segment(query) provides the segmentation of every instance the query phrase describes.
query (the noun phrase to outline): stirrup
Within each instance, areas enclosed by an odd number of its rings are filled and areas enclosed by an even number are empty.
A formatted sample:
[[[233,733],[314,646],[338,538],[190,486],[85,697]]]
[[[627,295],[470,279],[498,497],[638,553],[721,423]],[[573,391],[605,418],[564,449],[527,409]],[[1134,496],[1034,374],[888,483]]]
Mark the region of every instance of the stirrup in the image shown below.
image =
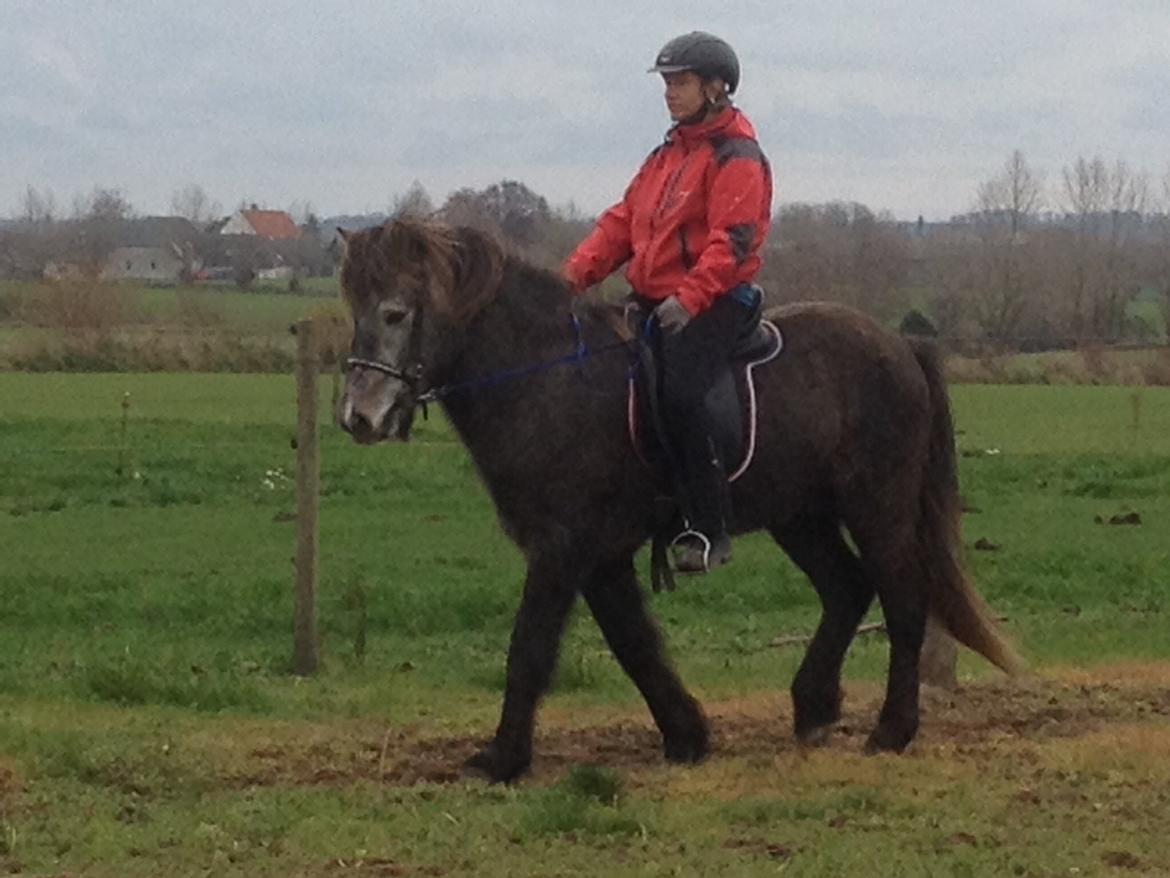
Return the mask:
[[[670,549],[673,557],[675,572],[682,574],[696,574],[705,573],[729,562],[731,558],[731,540],[726,534],[719,535],[713,541],[701,532],[692,529],[688,529],[677,535],[671,542]]]

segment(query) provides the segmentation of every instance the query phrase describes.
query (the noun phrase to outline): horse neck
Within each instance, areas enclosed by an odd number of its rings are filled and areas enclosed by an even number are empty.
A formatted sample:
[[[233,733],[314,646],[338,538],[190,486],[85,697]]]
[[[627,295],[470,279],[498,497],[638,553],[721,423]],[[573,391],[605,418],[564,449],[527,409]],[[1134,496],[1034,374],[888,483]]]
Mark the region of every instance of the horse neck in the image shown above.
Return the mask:
[[[525,364],[543,356],[559,344],[563,345],[571,328],[569,316],[569,296],[566,290],[550,276],[520,263],[516,257],[507,256],[499,291],[469,322],[465,328],[456,332],[452,340],[456,353],[451,359],[451,375],[445,380],[459,382]]]
[[[519,421],[530,421],[549,409],[548,403],[538,404],[547,382],[540,380],[576,368],[569,364],[550,367],[548,373],[494,380],[512,370],[541,366],[572,353],[578,341],[571,317],[571,294],[552,276],[519,263],[513,256],[508,258],[499,292],[468,325],[456,341],[459,350],[445,382],[464,386],[444,399],[445,412],[478,463],[483,454],[499,454],[500,446],[516,429]],[[565,390],[557,395],[555,409],[597,406],[597,393],[587,393],[584,380],[557,384]],[[615,385],[620,384],[624,362],[618,356],[602,380],[594,364],[590,363],[590,381],[604,380]],[[602,342],[600,323],[590,318],[582,318],[586,339],[592,348]]]

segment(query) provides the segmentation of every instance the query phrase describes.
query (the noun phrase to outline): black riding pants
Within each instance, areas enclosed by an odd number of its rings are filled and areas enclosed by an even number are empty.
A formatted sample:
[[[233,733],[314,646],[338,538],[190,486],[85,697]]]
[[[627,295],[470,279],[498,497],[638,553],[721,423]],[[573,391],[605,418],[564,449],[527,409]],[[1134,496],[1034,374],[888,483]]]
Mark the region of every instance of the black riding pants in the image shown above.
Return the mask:
[[[714,432],[705,400],[722,370],[726,369],[736,343],[755,316],[755,310],[729,294],[720,296],[708,310],[695,317],[680,331],[672,334],[658,332],[658,384],[662,418],[671,442],[678,490],[684,513],[691,527],[711,537],[724,531],[729,515],[724,461],[719,460],[712,439]]]

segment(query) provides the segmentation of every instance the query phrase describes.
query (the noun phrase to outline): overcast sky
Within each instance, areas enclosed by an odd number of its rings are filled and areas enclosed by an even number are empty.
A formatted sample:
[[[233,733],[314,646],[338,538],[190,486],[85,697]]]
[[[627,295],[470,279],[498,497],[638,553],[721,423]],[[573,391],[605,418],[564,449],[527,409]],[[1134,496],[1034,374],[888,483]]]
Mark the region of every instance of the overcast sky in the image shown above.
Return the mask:
[[[487,0],[349,0],[283,4],[224,0],[193,2],[0,0],[0,215],[17,213],[26,185],[53,191],[60,206],[98,185],[122,189],[140,214],[167,212],[174,190],[198,182],[228,210],[245,199],[280,208],[308,200],[320,214],[382,210],[417,178],[439,202],[454,188],[519,178],[557,205],[571,201],[591,213],[612,202],[668,125],[658,78],[644,73],[663,41],[696,27],[720,34],[738,50],[744,72],[738,102],[756,124],[783,201],[857,200],[906,218],[943,218],[971,207],[977,183],[993,175],[1016,147],[1054,183],[1062,167],[1080,155],[1125,159],[1159,179],[1170,167],[1170,0],[872,0],[674,2]]]

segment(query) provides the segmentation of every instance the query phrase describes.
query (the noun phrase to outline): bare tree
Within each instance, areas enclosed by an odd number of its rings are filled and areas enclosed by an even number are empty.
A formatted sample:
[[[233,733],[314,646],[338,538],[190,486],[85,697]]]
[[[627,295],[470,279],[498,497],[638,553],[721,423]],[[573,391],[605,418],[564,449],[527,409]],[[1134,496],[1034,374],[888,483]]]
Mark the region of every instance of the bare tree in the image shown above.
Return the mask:
[[[3,234],[0,249],[0,276],[23,279],[40,279],[60,246],[60,230],[56,221],[56,200],[51,190],[39,191],[29,184],[22,197],[18,224]]]
[[[1063,300],[1069,330],[1077,337],[1114,338],[1125,332],[1127,308],[1140,291],[1140,260],[1138,243],[1135,239],[1144,224],[1144,215],[1149,199],[1149,181],[1144,173],[1135,172],[1121,159],[1110,167],[1099,156],[1089,160],[1081,157],[1063,170],[1063,199],[1070,232],[1063,248]]]
[[[298,201],[291,202],[286,211],[298,226],[304,226],[309,218],[316,215],[315,209],[310,200]]]
[[[25,225],[34,226],[45,225],[54,221],[56,214],[56,206],[55,197],[52,191],[48,189],[40,192],[29,184],[21,200],[21,209],[20,218]]]
[[[539,239],[552,214],[546,200],[523,183],[513,180],[504,180],[487,187],[479,196],[487,212],[496,222],[507,240],[521,247],[529,247]]]
[[[1039,175],[1028,164],[1022,152],[1017,150],[1007,159],[999,175],[978,186],[976,211],[969,218],[979,244],[971,286],[973,315],[985,334],[994,338],[1004,338],[1019,332],[1022,323],[1026,322],[1035,286],[1034,246],[1029,230],[1042,203],[1043,188]]]
[[[1170,337],[1170,167],[1162,179],[1161,194],[1158,207],[1158,214],[1154,220],[1156,233],[1153,237],[1151,259],[1151,276],[1158,292],[1166,334]]]
[[[106,221],[130,219],[134,214],[134,209],[124,193],[121,189],[111,187],[95,186],[91,193],[74,195],[73,203],[74,219]]]
[[[522,249],[531,248],[539,242],[553,216],[547,200],[522,183],[514,180],[503,180],[480,191],[464,188],[451,193],[439,213],[446,222],[473,226],[502,236],[508,242]]]
[[[894,228],[889,217],[879,217],[863,204],[836,202],[825,204],[789,204],[782,207],[774,221],[780,246],[769,248],[760,282],[783,300],[833,300],[847,303],[883,317],[890,316],[898,305],[897,296],[909,273],[911,261],[908,240]]]
[[[134,215],[133,207],[120,189],[96,186],[90,194],[77,194],[73,200],[73,219],[66,225],[61,255],[85,275],[96,278],[100,275],[109,256],[116,247],[125,222]]]
[[[977,198],[978,210],[988,219],[994,219],[997,223],[1005,224],[1011,240],[1016,241],[1043,205],[1043,186],[1040,177],[1028,164],[1022,152],[1017,148],[1007,160],[1000,175],[980,185]]]
[[[212,200],[203,187],[195,183],[190,183],[172,193],[171,202],[171,208],[174,215],[186,218],[198,227],[203,228],[210,222],[220,216],[222,209],[220,203]]]
[[[470,187],[464,187],[450,193],[438,213],[442,221],[454,225],[462,225],[474,227],[493,235],[503,235],[498,223],[489,213],[478,192]]]
[[[406,192],[394,197],[390,209],[390,216],[397,218],[409,217],[420,218],[431,217],[435,211],[434,205],[427,191],[418,180],[414,180]]]

